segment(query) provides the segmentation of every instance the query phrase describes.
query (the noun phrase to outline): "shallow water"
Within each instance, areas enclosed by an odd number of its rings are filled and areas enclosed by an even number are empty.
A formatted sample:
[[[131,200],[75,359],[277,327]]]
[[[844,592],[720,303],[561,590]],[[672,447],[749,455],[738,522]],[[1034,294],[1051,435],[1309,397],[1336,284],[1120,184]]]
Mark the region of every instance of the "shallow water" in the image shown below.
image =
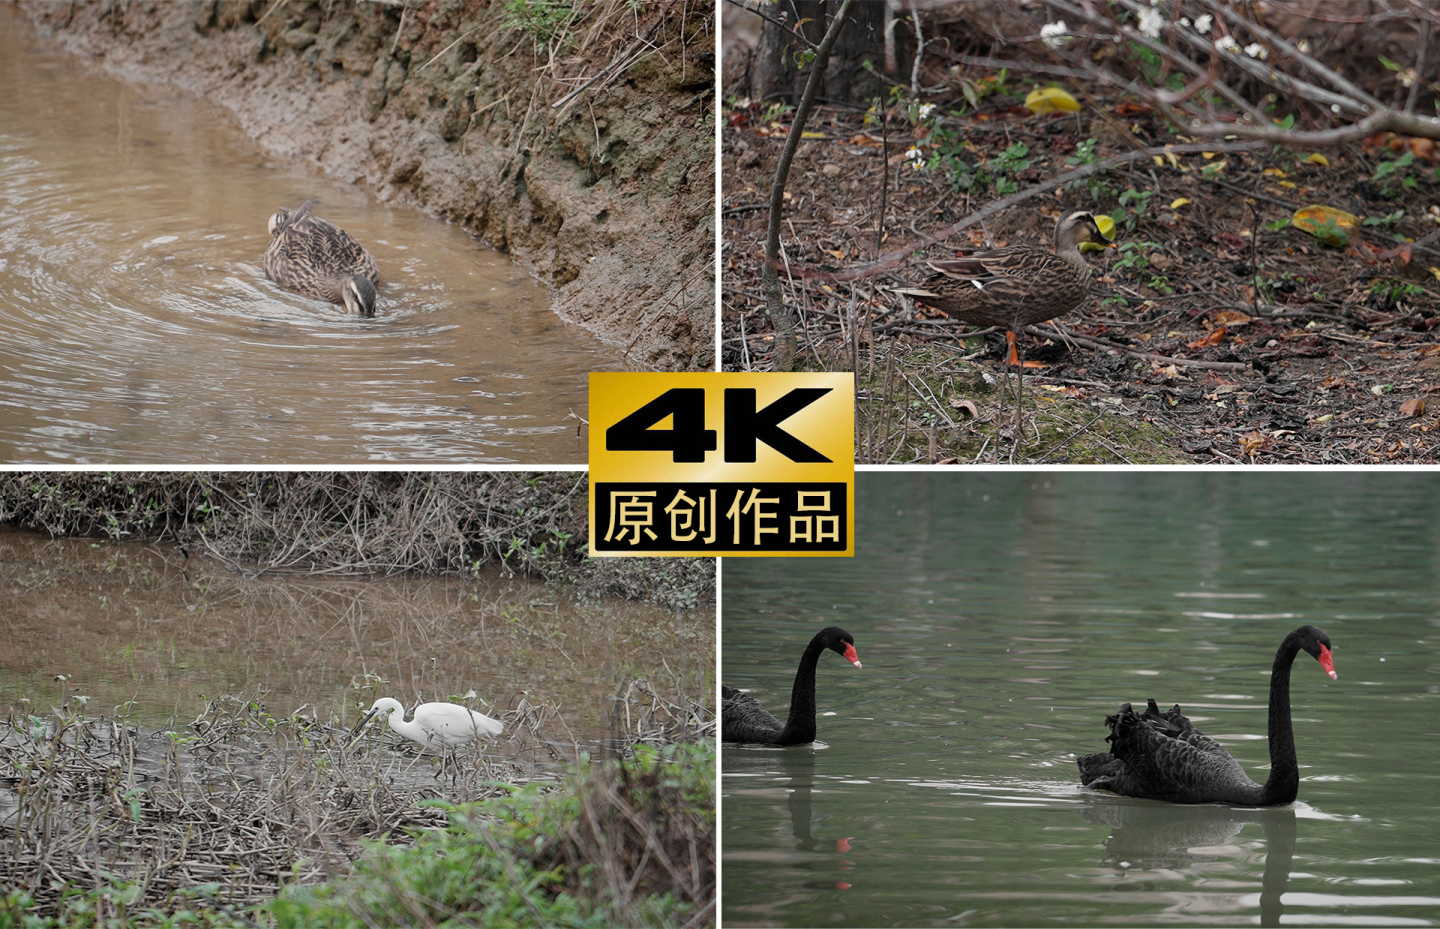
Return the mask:
[[[1429,474],[1048,473],[1040,474],[857,474],[857,558],[725,561],[722,681],[749,689],[782,718],[799,654],[818,628],[838,623],[854,635],[863,670],[827,651],[819,669],[820,745],[777,750],[726,746],[722,754],[722,919],[725,925],[1434,925],[1440,917],[1440,563],[1440,476]],[[1337,682],[1302,653],[1291,688],[1302,783],[1297,804],[1263,811],[1139,801],[1079,788],[1074,757],[1105,748],[1103,718],[1122,701],[1180,703],[1200,729],[1217,738],[1261,781],[1267,774],[1266,710],[1269,667],[1280,638],[1303,622],[1318,625],[1333,639]]]
[[[552,313],[547,292],[507,259],[455,228],[408,209],[383,208],[367,192],[324,177],[310,165],[276,163],[245,135],[228,113],[200,99],[160,86],[130,86],[98,72],[39,37],[18,10],[0,5],[0,332],[0,461],[62,463],[583,462],[587,456],[574,416],[588,417],[586,372],[623,368],[621,352]],[[271,213],[315,197],[316,214],[344,228],[372,252],[382,273],[377,318],[357,319],[341,308],[284,291],[265,279],[261,265]]]
[[[321,721],[351,726],[377,696],[393,696],[407,706],[477,694],[462,703],[494,716],[530,703],[557,708],[560,722],[551,737],[590,745],[612,736],[613,696],[641,677],[667,699],[703,701],[713,681],[713,613],[676,614],[643,604],[615,600],[583,606],[544,585],[491,572],[472,581],[406,576],[370,580],[304,577],[242,577],[198,556],[187,558],[167,547],[75,540],[52,541],[23,531],[0,533],[0,712],[12,710],[44,716],[63,700],[87,696],[86,714],[115,717],[117,706],[134,700],[127,716],[146,728],[188,724],[214,696],[265,689],[268,712],[283,718],[303,708]]]

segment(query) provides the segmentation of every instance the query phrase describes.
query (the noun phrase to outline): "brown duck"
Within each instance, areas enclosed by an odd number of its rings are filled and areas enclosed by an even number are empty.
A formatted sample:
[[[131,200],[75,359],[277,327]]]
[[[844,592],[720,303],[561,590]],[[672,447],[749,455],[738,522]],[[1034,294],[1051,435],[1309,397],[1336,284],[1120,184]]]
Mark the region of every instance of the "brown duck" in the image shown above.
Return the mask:
[[[349,234],[332,224],[312,215],[313,200],[308,200],[295,210],[279,209],[269,220],[270,241],[264,257],[264,269],[268,278],[283,287],[318,299],[345,305],[348,310],[367,317],[374,317],[377,295],[378,269],[372,256]]]
[[[1017,366],[1016,332],[1026,326],[1052,319],[1079,307],[1086,300],[1091,273],[1079,245],[1089,242],[1115,248],[1113,241],[1102,233],[1090,211],[1075,209],[1062,214],[1055,227],[1053,252],[1039,246],[1015,245],[962,258],[927,262],[936,273],[918,287],[896,290],[973,325],[1005,327],[1009,351],[1007,363]]]

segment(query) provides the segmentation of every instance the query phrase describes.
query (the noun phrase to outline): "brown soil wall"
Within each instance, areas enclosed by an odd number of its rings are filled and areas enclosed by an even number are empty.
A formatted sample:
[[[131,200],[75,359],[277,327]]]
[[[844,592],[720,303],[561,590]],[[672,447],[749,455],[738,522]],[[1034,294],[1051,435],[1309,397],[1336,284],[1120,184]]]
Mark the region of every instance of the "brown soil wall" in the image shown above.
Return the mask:
[[[195,0],[191,2],[25,3],[27,15],[69,49],[127,80],[167,82],[204,96],[232,110],[248,133],[276,155],[310,161],[345,182],[369,185],[383,201],[409,204],[453,222],[507,253],[553,286],[557,313],[624,347],[636,367],[666,370],[711,369],[714,356],[714,4],[707,2],[585,4],[585,18],[548,43],[518,25],[502,4],[470,0],[343,3],[320,0]],[[261,205],[256,220],[263,223],[272,205]]]

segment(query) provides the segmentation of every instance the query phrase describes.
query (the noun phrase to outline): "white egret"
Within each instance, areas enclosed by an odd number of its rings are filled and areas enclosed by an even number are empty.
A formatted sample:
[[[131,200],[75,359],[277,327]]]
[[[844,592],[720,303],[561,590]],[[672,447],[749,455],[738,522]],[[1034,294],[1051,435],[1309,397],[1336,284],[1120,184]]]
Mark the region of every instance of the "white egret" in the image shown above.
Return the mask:
[[[417,706],[412,719],[407,722],[402,704],[393,698],[383,697],[375,701],[369,711],[352,732],[353,737],[379,712],[386,715],[390,729],[402,736],[429,748],[447,748],[471,743],[482,737],[497,737],[503,730],[503,725],[498,721],[460,705],[435,702]]]

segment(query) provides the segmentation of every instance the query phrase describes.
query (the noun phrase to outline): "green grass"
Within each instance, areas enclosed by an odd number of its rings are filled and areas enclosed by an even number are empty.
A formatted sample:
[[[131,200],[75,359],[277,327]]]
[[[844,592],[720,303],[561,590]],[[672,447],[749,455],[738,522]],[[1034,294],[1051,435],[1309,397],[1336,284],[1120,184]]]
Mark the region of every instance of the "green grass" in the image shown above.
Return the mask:
[[[540,925],[557,927],[662,926],[682,924],[714,898],[714,745],[687,744],[640,750],[631,760],[590,769],[557,790],[533,783],[505,798],[463,806],[447,806],[451,821],[447,830],[417,833],[415,844],[397,847],[368,841],[352,876],[329,885],[288,888],[265,908],[277,929],[300,929],[378,925],[518,927]],[[699,864],[699,882],[674,878],[694,872]]]
[[[714,742],[640,747],[631,759],[579,767],[560,785],[533,783],[502,798],[457,807],[433,800],[450,813],[445,830],[413,830],[411,845],[365,842],[353,873],[328,884],[288,886],[274,899],[240,914],[207,897],[220,886],[176,892],[164,907],[133,908],[141,895],[139,886],[116,881],[99,888],[63,887],[55,904],[39,909],[30,895],[16,889],[0,899],[0,929],[65,927],[119,929],[159,926],[225,927],[258,925],[278,929],[381,926],[572,927],[714,925],[715,859]]]

